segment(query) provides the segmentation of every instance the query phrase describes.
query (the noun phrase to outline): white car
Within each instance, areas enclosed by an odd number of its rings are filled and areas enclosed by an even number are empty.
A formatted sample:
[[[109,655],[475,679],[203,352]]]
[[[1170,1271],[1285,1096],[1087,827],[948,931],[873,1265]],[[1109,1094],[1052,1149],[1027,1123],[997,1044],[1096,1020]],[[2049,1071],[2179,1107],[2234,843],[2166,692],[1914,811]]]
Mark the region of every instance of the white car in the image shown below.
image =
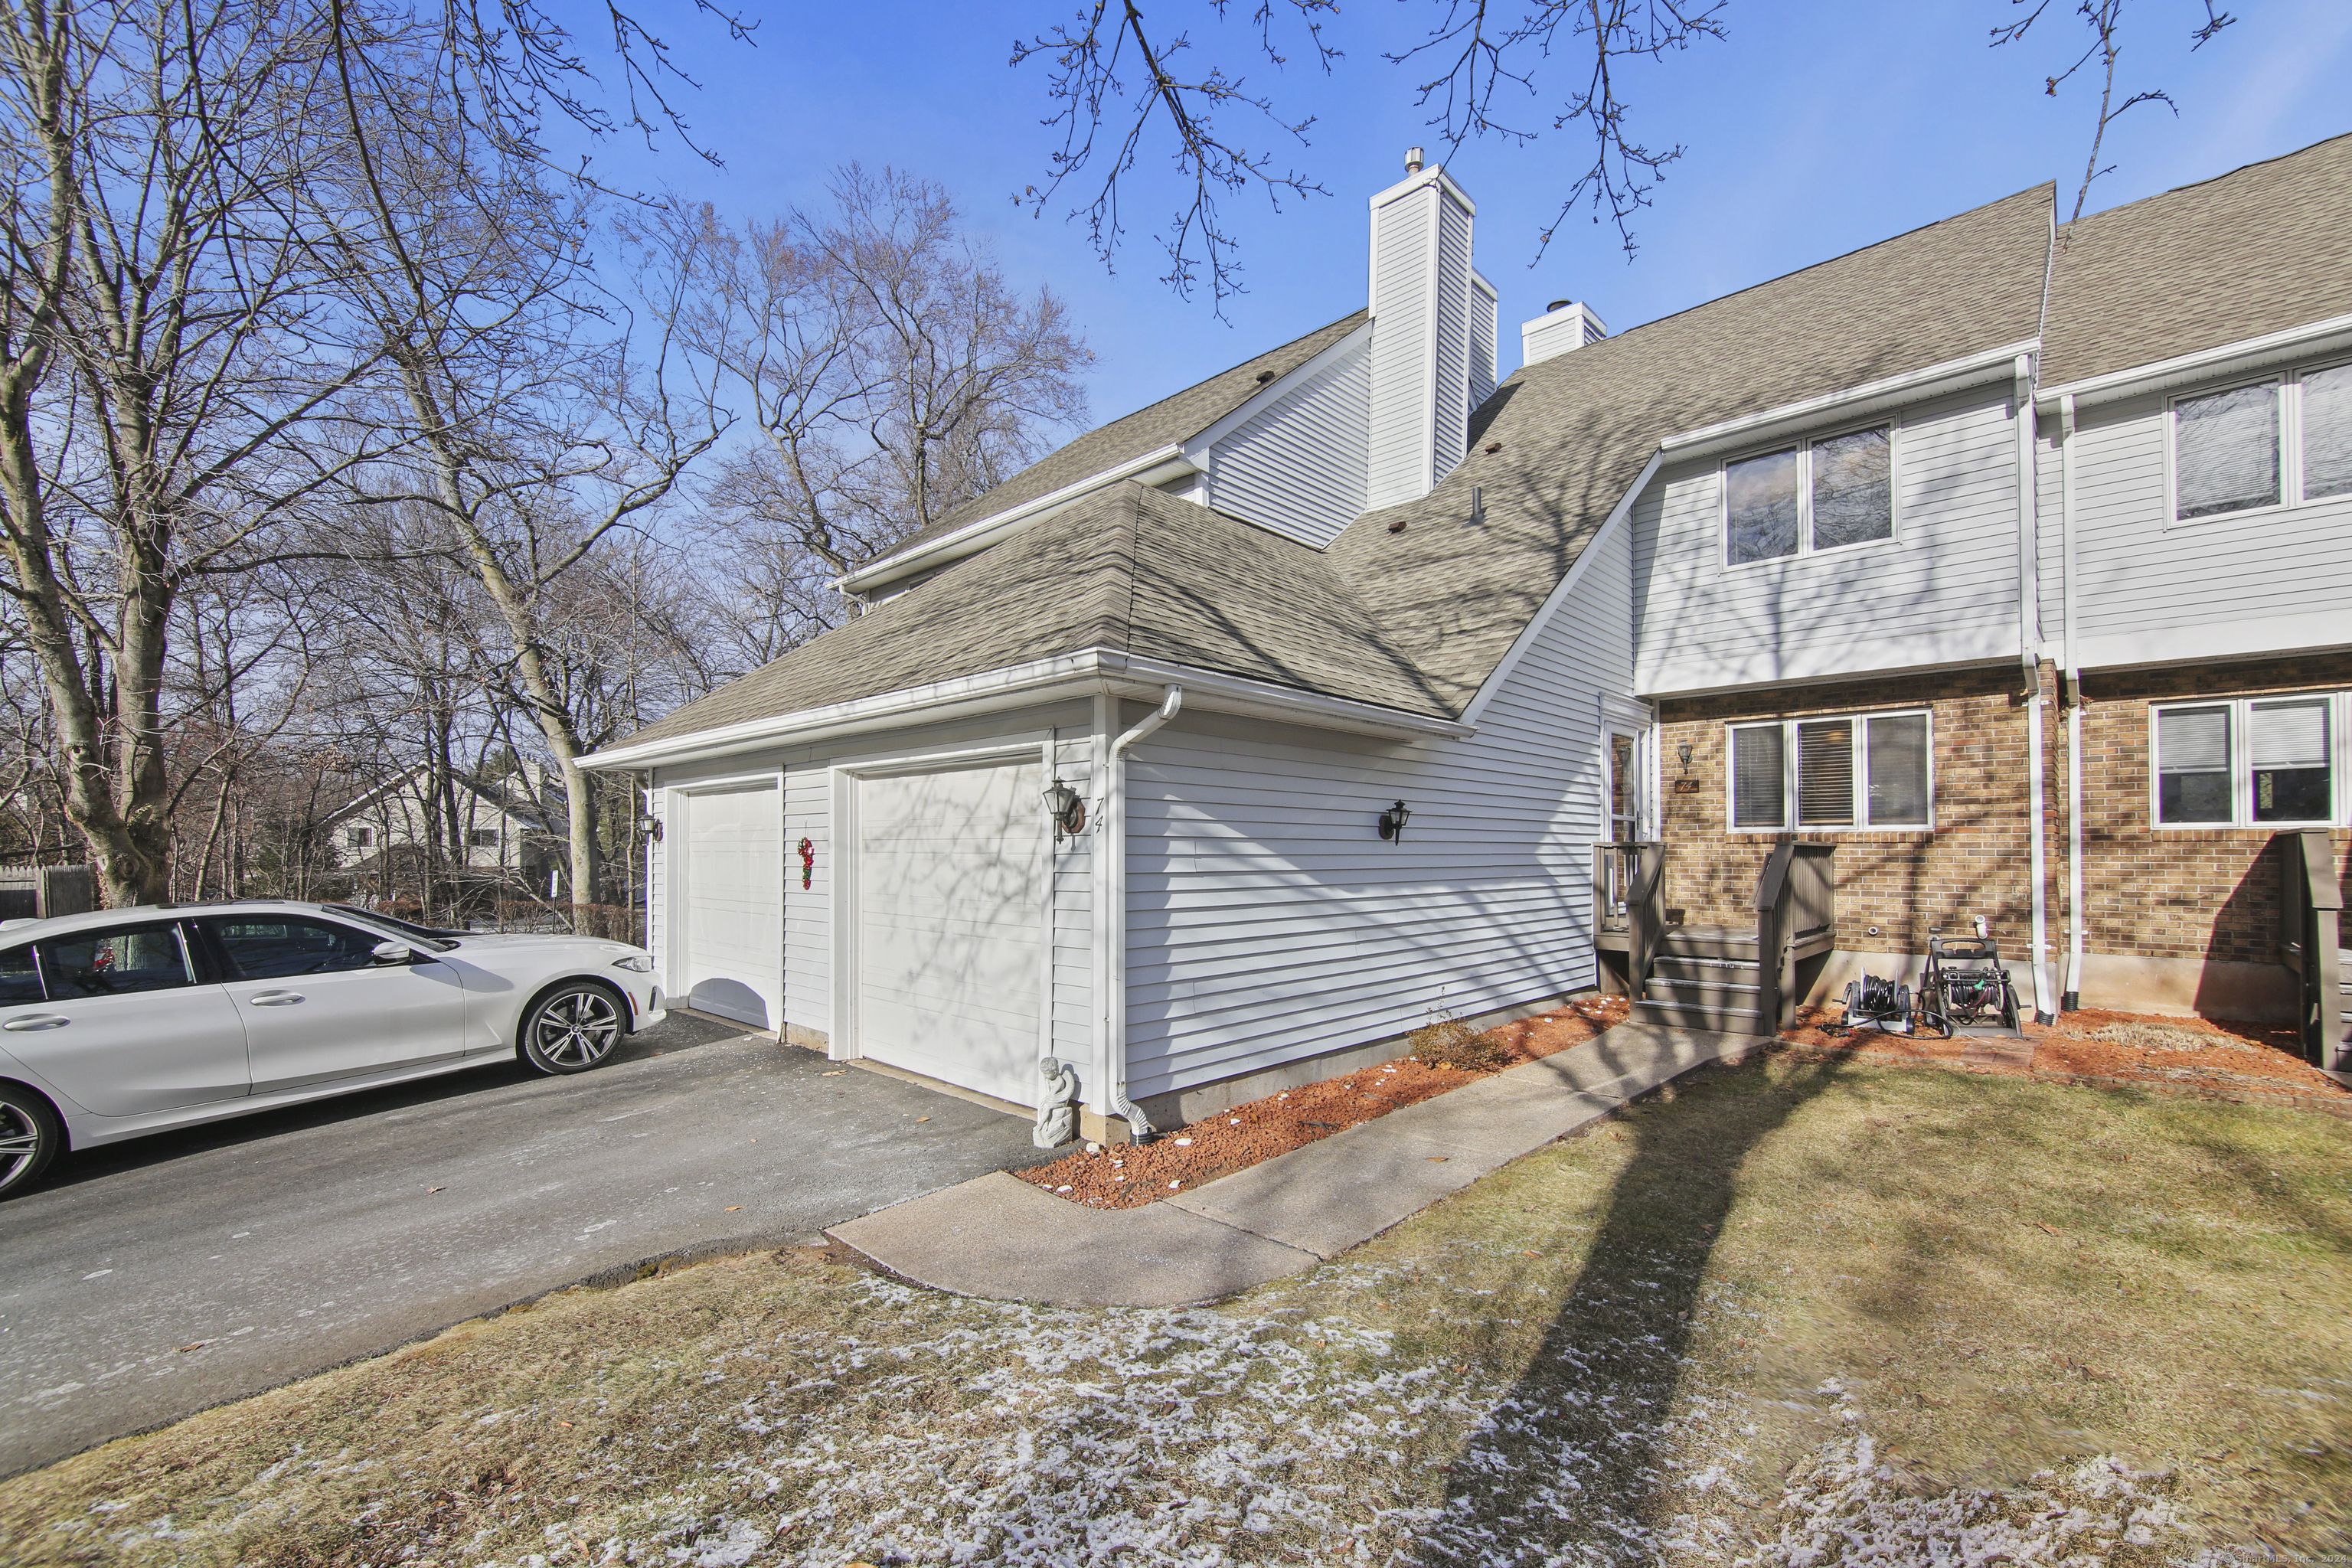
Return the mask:
[[[625,1037],[666,1016],[650,955],[629,944],[582,937],[439,933],[359,910],[292,901],[255,901],[112,910],[0,926],[0,1199],[26,1188],[58,1152],[515,1058],[547,1074],[585,1072],[607,1060]]]

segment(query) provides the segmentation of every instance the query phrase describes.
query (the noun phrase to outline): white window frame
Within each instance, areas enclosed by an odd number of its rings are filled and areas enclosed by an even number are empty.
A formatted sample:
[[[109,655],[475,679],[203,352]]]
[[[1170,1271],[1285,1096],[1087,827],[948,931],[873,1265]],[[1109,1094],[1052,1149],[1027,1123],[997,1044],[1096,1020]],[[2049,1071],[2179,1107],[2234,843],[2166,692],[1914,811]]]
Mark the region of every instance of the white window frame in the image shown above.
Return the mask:
[[[2303,391],[2304,378],[2352,364],[2352,360],[2337,358],[2285,371],[2246,377],[2172,394],[2166,398],[2164,413],[2165,530],[2204,528],[2309,505],[2343,504],[2352,498],[2342,494],[2309,500],[2305,497]],[[2178,482],[2178,407],[2184,403],[2247,387],[2274,384],[2280,390],[2275,405],[2280,471],[2280,500],[2264,505],[2195,518],[2180,518]]]
[[[1718,562],[1725,572],[1744,572],[1820,557],[1832,557],[1897,545],[1905,539],[1901,481],[1904,421],[1891,414],[1884,417],[1866,419],[1754,449],[1728,454],[1717,464]],[[1839,437],[1884,426],[1888,433],[1890,531],[1888,537],[1818,549],[1813,546],[1813,447]],[[1728,468],[1791,449],[1799,455],[1798,549],[1792,553],[1735,563],[1730,557],[1730,526],[1728,511]]]
[[[1726,721],[1724,821],[1727,832],[1743,837],[1777,836],[1786,834],[1935,833],[1937,814],[1936,721],[1931,707],[1916,706],[1893,709],[1812,714],[1771,720]],[[1923,717],[1927,723],[1926,768],[1927,820],[1921,824],[1868,824],[1869,776],[1867,725],[1874,719]],[[1800,814],[1798,726],[1840,720],[1853,725],[1853,822],[1844,825],[1799,825],[1792,820]],[[1733,731],[1778,726],[1782,730],[1784,822],[1775,826],[1739,826],[1738,820]]]
[[[2352,716],[2352,693],[2338,691],[2281,691],[2243,696],[2182,698],[2150,703],[2147,710],[2146,802],[2148,822],[2156,831],[2172,833],[2228,830],[2272,832],[2338,826],[2352,820],[2352,784],[2347,784],[2347,773],[2352,755],[2345,733],[2346,721]],[[2322,700],[2327,705],[2330,814],[2325,820],[2257,820],[2253,815],[2250,737],[2252,710],[2258,704]],[[2226,709],[2227,712],[2231,816],[2229,821],[2167,823],[2161,819],[2159,790],[2161,774],[2159,713],[2169,710]]]

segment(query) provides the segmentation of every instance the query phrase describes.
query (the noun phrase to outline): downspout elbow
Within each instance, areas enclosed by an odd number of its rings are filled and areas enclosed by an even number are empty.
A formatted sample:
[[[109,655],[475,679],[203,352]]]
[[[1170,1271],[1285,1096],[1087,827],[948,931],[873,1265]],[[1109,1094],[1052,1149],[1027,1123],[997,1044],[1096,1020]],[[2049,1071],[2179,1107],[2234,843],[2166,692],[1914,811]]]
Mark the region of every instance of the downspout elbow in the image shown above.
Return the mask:
[[[1174,718],[1181,710],[1182,700],[1182,687],[1171,683],[1164,688],[1162,701],[1155,711],[1117,737],[1112,745],[1114,758],[1123,758],[1127,752]]]

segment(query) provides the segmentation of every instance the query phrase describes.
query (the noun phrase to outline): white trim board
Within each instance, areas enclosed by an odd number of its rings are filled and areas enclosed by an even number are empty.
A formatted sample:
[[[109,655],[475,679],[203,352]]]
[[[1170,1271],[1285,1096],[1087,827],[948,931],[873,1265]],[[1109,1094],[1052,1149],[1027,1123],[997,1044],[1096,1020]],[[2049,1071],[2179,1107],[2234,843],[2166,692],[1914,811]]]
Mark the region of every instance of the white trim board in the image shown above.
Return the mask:
[[[2249,658],[2325,651],[2352,646],[2352,609],[2224,621],[2206,626],[2080,637],[2076,660],[2083,669],[2165,666],[2220,658]]]
[[[1368,319],[1363,324],[1286,374],[1276,377],[1231,411],[1185,442],[1178,449],[1188,462],[1205,470],[1212,448],[1275,403],[1303,390],[1340,363],[1351,351],[1360,348],[1369,353],[1372,322]]]
[[[1444,720],[1097,647],[836,704],[759,719],[641,744],[614,746],[583,759],[583,765],[598,771],[660,766],[726,755],[771,744],[799,743],[920,722],[932,722],[1103,692],[1156,700],[1168,683],[1184,686],[1188,703],[1200,708],[1394,739],[1460,737],[1474,732],[1475,723]]]
[[[1171,443],[1037,498],[982,519],[932,541],[843,575],[829,584],[838,591],[856,594],[909,574],[930,563],[943,563],[977,552],[1002,535],[1127,479],[1151,486],[1194,471],[1181,447]]]
[[[2039,342],[2028,339],[1899,374],[1668,437],[1661,444],[1661,451],[1675,461],[1701,457],[1750,444],[1760,444],[1824,421],[1842,421],[1974,385],[2010,378],[2017,356],[2034,353]]]
[[[2037,406],[2055,410],[2064,397],[2073,396],[2078,407],[2125,396],[2164,390],[2202,379],[2255,371],[2272,362],[2331,353],[2334,348],[2352,344],[2352,315],[2334,317],[2289,329],[2076,381],[2041,388],[2036,396]]]

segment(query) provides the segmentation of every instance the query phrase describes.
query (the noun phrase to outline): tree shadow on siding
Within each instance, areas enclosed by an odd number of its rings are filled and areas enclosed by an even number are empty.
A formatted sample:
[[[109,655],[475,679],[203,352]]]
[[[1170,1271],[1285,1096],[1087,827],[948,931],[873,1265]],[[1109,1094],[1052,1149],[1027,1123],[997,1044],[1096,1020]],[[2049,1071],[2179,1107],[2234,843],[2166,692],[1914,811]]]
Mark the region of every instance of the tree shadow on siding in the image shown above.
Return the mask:
[[[1663,1492],[1674,1436],[1665,1424],[1675,1408],[1708,1264],[1737,1194],[1745,1159],[1835,1081],[1842,1066],[1833,1062],[1801,1066],[1760,1092],[1737,1092],[1712,1071],[1682,1088],[1670,1116],[1639,1107],[1597,1126],[1633,1139],[1635,1151],[1614,1184],[1580,1271],[1520,1376],[1447,1468],[1442,1516],[1423,1531],[1412,1562],[1425,1565],[1648,1562],[1655,1555],[1646,1532],[1667,1523]]]

